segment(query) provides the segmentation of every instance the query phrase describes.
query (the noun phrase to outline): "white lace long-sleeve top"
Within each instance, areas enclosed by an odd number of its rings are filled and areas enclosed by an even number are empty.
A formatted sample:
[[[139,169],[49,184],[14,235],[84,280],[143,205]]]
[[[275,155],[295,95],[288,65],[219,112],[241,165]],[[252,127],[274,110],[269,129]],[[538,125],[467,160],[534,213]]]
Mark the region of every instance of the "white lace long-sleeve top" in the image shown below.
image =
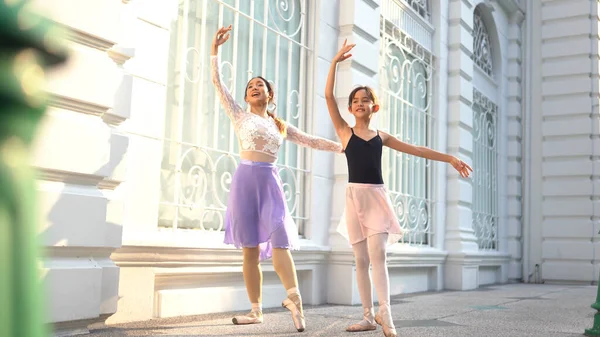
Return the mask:
[[[280,132],[272,117],[264,118],[250,112],[244,110],[234,99],[221,80],[220,75],[218,56],[211,56],[211,66],[212,78],[217,94],[226,113],[232,122],[240,144],[241,151],[249,151],[265,153],[273,157],[277,158],[277,154],[283,142],[283,136]],[[287,139],[299,145],[315,149],[334,152],[341,153],[343,149],[341,143],[336,142],[323,138],[306,134],[292,125],[287,124]]]

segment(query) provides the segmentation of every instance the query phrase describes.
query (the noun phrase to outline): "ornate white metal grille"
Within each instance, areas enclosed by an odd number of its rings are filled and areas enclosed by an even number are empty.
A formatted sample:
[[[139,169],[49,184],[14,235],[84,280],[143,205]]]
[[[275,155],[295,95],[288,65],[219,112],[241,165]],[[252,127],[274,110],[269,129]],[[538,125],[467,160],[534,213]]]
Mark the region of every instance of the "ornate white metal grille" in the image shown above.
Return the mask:
[[[479,7],[476,7],[473,18],[474,22],[473,31],[473,51],[472,58],[475,64],[483,70],[488,75],[493,77],[492,48],[489,34],[485,25],[482,19]]]
[[[488,98],[474,88],[473,93],[473,166],[474,170],[473,181],[473,229],[478,240],[479,248],[483,250],[494,250],[498,249],[498,168],[497,127],[497,106]]]
[[[230,121],[223,111],[216,96],[211,82],[209,55],[212,38],[218,27],[233,24],[231,39],[221,47],[222,78],[238,102],[242,104],[246,83],[252,76],[261,75],[275,85],[278,109],[277,114],[288,122],[306,131],[302,112],[307,56],[312,52],[307,35],[307,0],[184,0],[179,3],[178,19],[172,28],[169,68],[167,107],[161,180],[161,196],[159,212],[159,226],[222,232],[230,182],[239,161],[237,139]],[[285,142],[279,154],[278,166],[283,182],[289,208],[301,232],[305,219],[304,197],[301,193],[307,171],[305,167],[305,151],[290,142]]]
[[[381,12],[383,17],[392,24],[397,27],[428,51],[432,51],[433,45],[433,36],[434,28],[429,21],[429,13],[423,11],[427,6],[427,0],[417,0],[413,1],[407,0],[381,0]],[[426,13],[426,15],[422,14],[416,16],[415,11],[418,13]]]
[[[383,129],[407,143],[431,147],[433,143],[433,129],[435,121],[431,113],[432,91],[431,93],[432,56],[426,49],[384,17],[381,21],[380,67],[380,91],[381,97],[380,124]],[[388,188],[397,216],[407,233],[401,241],[408,244],[425,245],[431,244],[433,210],[432,167],[427,161],[418,157],[398,153],[385,148],[382,168],[385,182]]]

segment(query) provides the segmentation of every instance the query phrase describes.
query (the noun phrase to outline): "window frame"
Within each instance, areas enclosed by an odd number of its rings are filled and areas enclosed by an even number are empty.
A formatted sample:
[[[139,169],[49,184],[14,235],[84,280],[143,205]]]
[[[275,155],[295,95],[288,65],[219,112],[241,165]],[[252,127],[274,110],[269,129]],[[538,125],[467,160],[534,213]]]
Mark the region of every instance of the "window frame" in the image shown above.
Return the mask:
[[[388,39],[394,39],[394,31],[402,35],[404,41],[409,41],[423,53],[423,58],[428,60],[427,67],[429,79],[427,82],[427,110],[423,111],[426,115],[427,124],[425,138],[427,144],[423,145],[433,148],[437,144],[436,133],[437,118],[435,114],[435,96],[432,92],[434,85],[436,71],[435,70],[435,56],[429,49],[418,41],[411,38],[402,28],[397,26],[394,22],[382,15],[380,16],[380,38],[385,39],[381,43],[385,43],[386,34]],[[413,239],[408,233],[408,240],[406,235],[399,243],[411,245],[422,248],[435,246],[435,235],[437,210],[436,171],[432,162],[422,158],[417,159],[426,161],[425,170],[422,177],[426,195],[424,200],[428,206],[427,208],[428,224],[425,230],[421,234],[424,238],[417,242],[412,242],[418,240],[416,236]],[[388,191],[393,204],[397,197],[404,198],[406,203],[412,195],[404,193],[401,191],[393,191],[388,181]],[[378,89],[380,92],[382,103],[381,113],[390,112],[384,103],[386,92],[382,91],[383,83],[379,83]],[[408,46],[406,46],[398,39],[400,43],[399,48],[405,49],[406,53],[417,58],[417,53]],[[410,216],[410,210],[405,203],[403,212],[406,219]],[[382,57],[380,50],[380,59],[378,72],[381,72],[384,65],[381,61]],[[394,156],[391,149],[386,149],[383,151],[388,151],[388,156]],[[392,127],[390,125],[382,125],[382,129],[387,130]],[[404,224],[402,217],[398,217],[402,227]],[[397,99],[404,100],[404,98],[396,98]],[[380,82],[383,80],[380,75]],[[403,156],[409,156],[404,153]]]
[[[499,237],[501,224],[504,224],[500,211],[501,201],[499,197],[501,178],[502,173],[500,163],[504,159],[500,149],[502,140],[498,138],[500,133],[501,124],[503,121],[500,115],[502,110],[499,102],[503,101],[497,97],[497,93],[500,88],[497,78],[498,66],[495,61],[494,52],[494,41],[479,4],[473,11],[473,25],[478,20],[482,26],[482,30],[485,34],[484,38],[487,40],[489,51],[489,69],[486,69],[477,62],[475,50],[476,45],[475,28],[473,31],[473,53],[471,58],[474,67],[472,108],[473,122],[474,127],[472,131],[473,141],[473,158],[474,174],[473,179],[479,179],[478,173],[479,168],[476,162],[475,151],[480,145],[476,143],[475,132],[475,105],[479,103],[481,111],[487,110],[486,106],[491,106],[495,111],[495,126],[494,130],[495,144],[495,149],[493,149],[495,165],[495,181],[492,182],[492,186],[488,191],[493,195],[492,199],[493,209],[491,213],[489,209],[483,210],[487,213],[480,211],[475,212],[475,205],[472,205],[471,210],[473,214],[472,219],[472,226],[479,250],[487,252],[499,252],[501,243]],[[493,217],[495,225],[492,229],[493,239],[488,239],[481,236],[489,230],[483,227],[480,234],[475,222],[477,221],[476,214],[480,216]],[[473,199],[479,198],[476,184],[474,180],[473,187]]]
[[[316,63],[315,46],[316,25],[318,21],[315,16],[316,10],[316,4],[311,0],[301,0],[304,6],[304,11],[301,6],[296,13],[303,16],[301,30],[305,40],[305,44],[299,43],[300,47],[304,49],[303,61],[305,74],[300,74],[301,70],[298,70],[299,82],[298,86],[300,110],[299,111],[298,128],[310,134],[312,130],[312,116],[309,112],[313,110],[314,102],[314,90],[311,85],[314,80],[314,68]],[[296,194],[297,194],[298,210],[293,218],[298,226],[298,231],[301,237],[306,233],[306,225],[310,223],[310,202],[312,198],[311,191],[311,151],[286,141],[290,146],[296,146],[301,152],[298,156],[298,161],[294,168],[283,164],[275,164],[281,170],[290,169],[295,170]],[[177,236],[186,236],[190,234],[195,237],[211,238],[207,240],[201,240],[201,246],[211,247],[215,245],[214,241],[217,237],[221,242],[224,235],[224,230],[223,226],[218,230],[191,229],[179,228],[175,225],[161,226],[160,208],[167,206],[175,208],[179,207],[176,202],[163,201],[164,188],[162,183],[158,183],[160,188],[157,213],[159,213],[157,228],[158,232],[173,232]],[[257,25],[262,31],[264,21],[256,21],[255,17],[251,17],[240,9],[229,5],[222,0],[204,0],[198,2],[197,8],[201,7],[203,3],[212,2],[218,6],[218,23],[223,23],[223,10],[230,10],[236,18],[241,15],[252,21],[255,30]],[[199,66],[199,83],[209,78],[207,82],[210,87],[210,59],[208,55],[209,50],[204,50],[206,55],[201,55]],[[168,70],[173,73],[178,72],[182,80],[178,82],[188,86],[188,66],[180,64],[179,68]],[[175,58],[180,58],[187,61],[187,56],[182,56],[189,53],[191,49],[187,42],[182,42],[186,45],[182,47],[178,45]],[[184,143],[182,134],[176,134],[176,139],[169,139],[161,137],[162,144],[176,144],[181,148]],[[203,24],[201,34],[202,43],[212,40],[212,34],[206,29],[207,25]],[[221,151],[212,147],[213,143],[206,145],[199,144],[186,144],[192,147],[213,151]],[[227,155],[235,158],[239,162],[239,150],[234,151],[231,145]],[[218,102],[218,98],[204,89],[202,95],[213,101]],[[162,157],[167,156],[173,156],[172,150],[163,147]],[[176,38],[185,40],[189,30],[193,29],[188,25],[182,35]],[[237,71],[232,83],[244,78],[244,74]],[[184,6],[189,5],[191,0],[186,0],[176,6],[178,11]],[[169,117],[175,121],[186,118],[178,115]],[[208,49],[203,44],[198,51],[199,55],[203,49]],[[198,107],[194,105],[193,114],[196,116]],[[167,124],[164,125],[162,133],[167,132]],[[223,114],[221,107],[214,113]],[[167,219],[175,224],[174,216]],[[294,114],[281,109],[277,111],[282,111],[286,114]],[[222,210],[222,221],[224,226],[224,210]],[[231,135],[235,134],[231,125],[230,125]],[[176,171],[176,181],[181,181]],[[277,15],[274,9],[269,14]],[[269,29],[274,30],[275,26],[269,25]],[[215,246],[221,247],[226,245],[220,243]],[[223,78],[223,82],[227,85],[227,78]],[[237,136],[233,135],[234,140],[237,144]],[[178,13],[178,20],[184,16]],[[209,16],[205,12],[203,20]],[[285,33],[277,31],[278,36]],[[167,104],[164,109],[170,109]],[[161,175],[165,168],[161,168]],[[272,23],[269,17],[267,22]],[[262,33],[253,33],[254,36]],[[208,127],[214,128],[214,124]],[[280,157],[284,154],[282,150]],[[175,217],[178,213],[174,211]],[[289,95],[289,91],[284,94]],[[177,166],[174,171],[178,170]]]

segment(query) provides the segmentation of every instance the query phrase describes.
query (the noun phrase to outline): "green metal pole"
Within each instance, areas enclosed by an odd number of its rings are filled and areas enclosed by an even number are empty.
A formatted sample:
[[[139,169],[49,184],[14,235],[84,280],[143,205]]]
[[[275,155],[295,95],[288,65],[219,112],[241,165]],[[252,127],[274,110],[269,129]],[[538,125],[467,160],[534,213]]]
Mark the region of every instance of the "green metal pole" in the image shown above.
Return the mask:
[[[596,301],[590,306],[597,311],[595,315],[594,316],[594,320],[593,327],[590,329],[586,329],[584,335],[589,336],[600,336],[600,280],[599,278],[597,293]]]
[[[45,96],[43,91],[44,77],[44,69],[63,62],[66,58],[66,49],[62,43],[61,35],[50,20],[35,15],[28,11],[28,2],[19,0],[0,1],[0,314],[0,337],[40,337],[49,335],[46,325],[45,312],[39,265],[40,247],[37,241],[36,205],[35,200],[35,175],[30,163],[30,148],[37,126],[45,111]]]
[[[593,327],[590,329],[586,329],[584,334],[587,336],[600,336],[600,283],[599,281],[596,302],[590,306],[594,309],[597,310],[596,314],[594,316],[594,320]]]

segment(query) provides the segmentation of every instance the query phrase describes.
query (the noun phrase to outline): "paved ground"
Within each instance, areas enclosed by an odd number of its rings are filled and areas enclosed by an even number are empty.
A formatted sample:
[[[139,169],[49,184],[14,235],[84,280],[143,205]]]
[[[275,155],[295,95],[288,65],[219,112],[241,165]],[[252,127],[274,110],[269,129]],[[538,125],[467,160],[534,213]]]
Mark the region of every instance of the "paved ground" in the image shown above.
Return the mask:
[[[522,285],[503,285],[483,288],[475,291],[414,294],[393,297],[392,308],[396,326],[400,336],[480,337],[485,336],[500,337],[504,336],[515,337],[527,336],[546,337],[583,336],[584,329],[592,327],[594,310],[589,307],[596,297],[596,287],[588,286]],[[109,327],[101,326],[91,332],[91,337],[160,336],[167,337],[202,336],[263,336],[267,337],[282,336],[333,336],[360,337],[383,336],[381,329],[372,332],[350,333],[344,331],[345,327],[361,318],[362,310],[359,306],[306,306],[307,330],[303,333],[295,332],[290,315],[281,309],[265,310],[265,323],[251,326],[235,326],[231,324],[232,313],[165,319]]]

